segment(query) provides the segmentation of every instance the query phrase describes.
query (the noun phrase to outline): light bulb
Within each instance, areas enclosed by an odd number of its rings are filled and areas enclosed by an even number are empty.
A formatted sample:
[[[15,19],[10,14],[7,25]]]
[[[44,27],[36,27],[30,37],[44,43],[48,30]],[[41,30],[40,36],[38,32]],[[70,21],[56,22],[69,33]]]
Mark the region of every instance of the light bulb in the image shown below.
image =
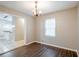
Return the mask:
[[[41,12],[43,11],[39,11],[39,14],[43,13]]]
[[[36,16],[36,11],[35,10],[32,11],[34,16],[35,14]]]

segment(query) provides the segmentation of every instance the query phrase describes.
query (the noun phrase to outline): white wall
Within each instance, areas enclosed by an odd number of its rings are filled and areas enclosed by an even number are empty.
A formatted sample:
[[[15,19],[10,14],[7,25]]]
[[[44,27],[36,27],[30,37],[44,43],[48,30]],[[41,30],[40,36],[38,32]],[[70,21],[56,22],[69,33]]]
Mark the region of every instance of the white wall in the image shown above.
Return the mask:
[[[36,21],[36,31],[37,29],[36,34],[36,41],[37,41],[49,44],[54,45],[60,46],[63,47],[72,49],[76,50],[77,48],[77,8],[72,8],[70,9],[64,10],[53,13],[46,15],[38,17]],[[54,17],[55,17],[56,21],[56,37],[45,37],[44,34],[44,22],[47,18],[48,19]]]

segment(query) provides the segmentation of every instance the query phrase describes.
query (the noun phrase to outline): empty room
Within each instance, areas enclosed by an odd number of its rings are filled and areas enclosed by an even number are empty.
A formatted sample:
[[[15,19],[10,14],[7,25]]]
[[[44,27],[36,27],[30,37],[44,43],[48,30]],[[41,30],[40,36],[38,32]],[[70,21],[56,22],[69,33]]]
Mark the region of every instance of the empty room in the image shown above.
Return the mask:
[[[79,55],[79,22],[79,1],[40,1],[36,0],[38,1],[0,1],[0,57],[78,57]]]

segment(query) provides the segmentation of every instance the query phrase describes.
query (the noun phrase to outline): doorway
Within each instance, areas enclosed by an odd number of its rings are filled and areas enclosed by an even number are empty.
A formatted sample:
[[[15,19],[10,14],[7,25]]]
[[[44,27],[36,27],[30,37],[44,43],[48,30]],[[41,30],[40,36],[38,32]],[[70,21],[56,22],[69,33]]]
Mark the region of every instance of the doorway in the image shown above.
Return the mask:
[[[21,22],[25,19],[22,20],[22,18],[14,16],[14,15],[9,14],[1,12],[0,13],[0,54],[3,53],[4,53],[10,50],[18,47],[24,45],[24,22]]]

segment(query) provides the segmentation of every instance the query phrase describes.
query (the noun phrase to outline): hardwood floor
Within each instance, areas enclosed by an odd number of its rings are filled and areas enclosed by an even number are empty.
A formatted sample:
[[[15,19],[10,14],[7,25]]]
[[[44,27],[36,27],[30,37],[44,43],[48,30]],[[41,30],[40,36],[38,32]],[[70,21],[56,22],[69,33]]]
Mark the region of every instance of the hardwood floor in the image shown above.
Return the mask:
[[[63,49],[59,48],[46,45],[38,43],[32,43],[32,44],[25,46],[20,47],[13,50],[7,52],[0,55],[0,57],[77,57],[77,53],[76,52]]]

